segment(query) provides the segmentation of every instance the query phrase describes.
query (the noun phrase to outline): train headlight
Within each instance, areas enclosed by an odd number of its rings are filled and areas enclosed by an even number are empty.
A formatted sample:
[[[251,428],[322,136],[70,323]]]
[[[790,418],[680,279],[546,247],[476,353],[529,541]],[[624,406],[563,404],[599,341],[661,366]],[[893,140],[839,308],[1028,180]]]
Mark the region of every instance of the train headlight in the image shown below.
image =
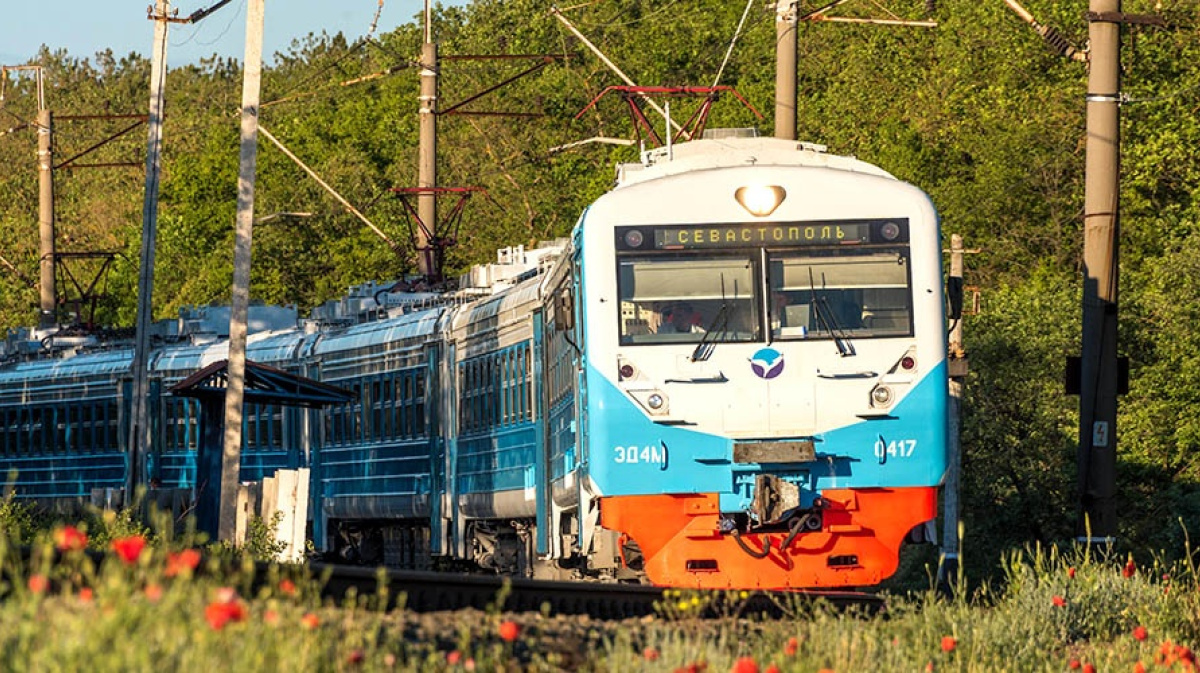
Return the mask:
[[[775,185],[749,185],[738,188],[735,192],[735,197],[741,206],[751,214],[757,217],[765,217],[773,213],[786,197],[786,192],[783,187]]]
[[[885,407],[891,404],[893,397],[893,391],[887,386],[881,385],[875,387],[871,392],[871,398],[874,407]]]
[[[665,402],[665,400],[661,394],[653,393],[646,398],[646,403],[649,408],[656,411],[662,408]]]

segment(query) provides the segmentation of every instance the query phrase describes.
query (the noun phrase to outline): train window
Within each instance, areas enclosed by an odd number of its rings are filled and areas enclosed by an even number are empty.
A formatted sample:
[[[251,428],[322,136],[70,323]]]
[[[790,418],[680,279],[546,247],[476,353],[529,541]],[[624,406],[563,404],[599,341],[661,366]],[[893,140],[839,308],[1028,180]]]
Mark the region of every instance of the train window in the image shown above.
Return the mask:
[[[619,260],[618,275],[620,340],[622,344],[696,343],[704,339],[713,342],[742,342],[759,340],[761,327],[756,262],[746,255],[730,256],[672,255],[640,258],[623,258]]]
[[[912,334],[912,304],[907,250],[839,249],[828,251],[805,250],[801,252],[769,253],[768,274],[771,293],[770,316],[772,335],[778,339],[817,339],[821,338],[907,336]]]

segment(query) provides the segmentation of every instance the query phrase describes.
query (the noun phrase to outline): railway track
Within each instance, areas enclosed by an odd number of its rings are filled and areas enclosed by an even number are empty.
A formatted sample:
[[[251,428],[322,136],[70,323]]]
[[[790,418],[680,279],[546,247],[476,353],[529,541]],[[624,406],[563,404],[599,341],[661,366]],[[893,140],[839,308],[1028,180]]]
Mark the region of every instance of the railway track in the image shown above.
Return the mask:
[[[874,594],[848,591],[684,592],[654,586],[592,582],[551,581],[439,572],[384,570],[320,563],[308,565],[315,576],[323,578],[322,595],[337,602],[353,595],[364,596],[375,595],[385,586],[390,608],[400,606],[418,612],[492,608],[513,612],[545,612],[562,615],[585,615],[598,619],[620,619],[683,611],[700,617],[717,618],[733,616],[779,618],[804,606],[823,600],[842,610],[858,609],[871,614],[884,609],[884,599]]]

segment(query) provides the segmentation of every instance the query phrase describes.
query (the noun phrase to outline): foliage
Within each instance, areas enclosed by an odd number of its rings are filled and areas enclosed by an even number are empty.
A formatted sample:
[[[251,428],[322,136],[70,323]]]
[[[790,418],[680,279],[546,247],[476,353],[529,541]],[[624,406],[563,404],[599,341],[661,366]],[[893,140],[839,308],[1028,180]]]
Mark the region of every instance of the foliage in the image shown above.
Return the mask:
[[[389,610],[387,593],[349,598],[339,606],[321,600],[321,582],[302,568],[261,567],[242,559],[200,554],[190,547],[148,546],[129,556],[55,547],[54,537],[44,534],[35,539],[27,558],[17,553],[12,537],[0,535],[0,640],[5,670],[265,670],[645,670],[780,671],[937,670],[1061,670],[1090,664],[1100,670],[1132,670],[1158,663],[1170,670],[1195,670],[1194,647],[1200,639],[1200,595],[1194,555],[1176,563],[1143,565],[1081,551],[1034,547],[1005,557],[1003,586],[944,597],[932,591],[887,597],[886,612],[841,611],[823,602],[800,597],[783,605],[790,611],[784,619],[749,619],[737,602],[755,598],[743,592],[675,593],[666,596],[659,615],[624,622],[502,612],[507,585],[487,611],[468,610],[442,616],[413,614],[401,607]],[[726,605],[702,619],[695,607]]]

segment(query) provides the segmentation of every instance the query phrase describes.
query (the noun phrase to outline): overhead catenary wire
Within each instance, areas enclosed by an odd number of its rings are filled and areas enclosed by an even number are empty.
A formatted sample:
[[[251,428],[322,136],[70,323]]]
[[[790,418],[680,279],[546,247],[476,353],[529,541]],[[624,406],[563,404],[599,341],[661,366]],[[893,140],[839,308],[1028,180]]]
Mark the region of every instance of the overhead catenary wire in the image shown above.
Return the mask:
[[[260,122],[257,130],[329,193],[340,203],[388,244],[392,250],[400,251],[400,246],[327,183],[316,173],[269,132]]]

